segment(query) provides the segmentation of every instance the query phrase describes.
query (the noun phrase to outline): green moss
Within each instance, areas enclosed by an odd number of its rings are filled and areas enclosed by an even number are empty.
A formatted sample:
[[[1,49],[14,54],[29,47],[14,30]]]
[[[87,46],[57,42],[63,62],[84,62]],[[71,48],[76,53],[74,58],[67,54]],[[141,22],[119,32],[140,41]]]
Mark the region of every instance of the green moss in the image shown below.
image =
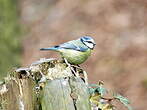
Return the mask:
[[[21,30],[19,22],[19,14],[17,4],[17,0],[0,0],[0,79],[4,76],[6,76],[7,71],[11,69],[11,68],[15,66],[19,66],[20,64],[20,52],[21,54],[20,38]]]

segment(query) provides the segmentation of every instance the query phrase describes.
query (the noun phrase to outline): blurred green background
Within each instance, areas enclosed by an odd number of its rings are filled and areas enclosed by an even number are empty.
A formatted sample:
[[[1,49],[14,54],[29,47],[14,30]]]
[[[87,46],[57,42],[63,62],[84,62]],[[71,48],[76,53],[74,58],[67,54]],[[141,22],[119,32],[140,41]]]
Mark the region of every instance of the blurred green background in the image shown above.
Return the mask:
[[[19,21],[19,16],[20,16],[17,4],[18,3],[17,0],[0,0],[0,79],[4,76],[6,76],[6,73],[14,67],[18,66],[20,65],[21,47],[20,43],[21,37],[20,38],[21,32],[21,27]]]

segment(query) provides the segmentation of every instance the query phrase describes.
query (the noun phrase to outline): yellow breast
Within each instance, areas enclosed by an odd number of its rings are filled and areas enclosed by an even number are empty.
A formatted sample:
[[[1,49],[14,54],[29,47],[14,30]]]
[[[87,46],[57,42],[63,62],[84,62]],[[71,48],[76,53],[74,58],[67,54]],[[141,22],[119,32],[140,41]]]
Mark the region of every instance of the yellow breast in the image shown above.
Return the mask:
[[[66,58],[69,63],[74,64],[80,64],[83,63],[86,59],[87,61],[87,59],[90,55],[91,54],[91,50],[89,48],[87,51],[83,52],[74,50],[66,49],[61,49],[60,52],[63,57]]]

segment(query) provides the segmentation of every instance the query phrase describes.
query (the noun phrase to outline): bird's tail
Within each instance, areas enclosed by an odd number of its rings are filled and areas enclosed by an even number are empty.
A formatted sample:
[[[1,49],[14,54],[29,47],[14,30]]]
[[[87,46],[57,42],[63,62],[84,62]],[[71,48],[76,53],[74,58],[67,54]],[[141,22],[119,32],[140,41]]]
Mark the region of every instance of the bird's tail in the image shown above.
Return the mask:
[[[42,48],[39,50],[44,51],[49,51],[47,50],[57,51],[60,49],[56,47],[51,47],[49,48]]]

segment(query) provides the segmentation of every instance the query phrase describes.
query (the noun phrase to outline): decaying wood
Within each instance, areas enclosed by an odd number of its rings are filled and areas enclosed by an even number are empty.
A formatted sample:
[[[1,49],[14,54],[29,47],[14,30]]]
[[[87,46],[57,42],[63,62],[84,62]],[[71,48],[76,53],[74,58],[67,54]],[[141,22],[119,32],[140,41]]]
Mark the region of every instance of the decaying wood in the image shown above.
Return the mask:
[[[13,79],[9,79],[9,81],[2,85],[1,85],[0,89],[1,87],[0,94],[0,108],[1,108],[0,110],[34,110],[36,101],[35,100],[35,94],[33,90],[34,86],[34,82],[31,80],[27,78],[25,79],[19,79],[11,78]]]
[[[0,110],[91,110],[91,108],[89,100],[89,94],[87,85],[84,80],[83,76],[83,70],[79,68],[74,67],[73,66],[71,71],[71,67],[62,61],[59,61],[55,59],[41,59],[41,60],[34,63],[28,68],[20,68],[10,73],[10,75],[6,78],[5,78],[4,82],[0,83]]]

